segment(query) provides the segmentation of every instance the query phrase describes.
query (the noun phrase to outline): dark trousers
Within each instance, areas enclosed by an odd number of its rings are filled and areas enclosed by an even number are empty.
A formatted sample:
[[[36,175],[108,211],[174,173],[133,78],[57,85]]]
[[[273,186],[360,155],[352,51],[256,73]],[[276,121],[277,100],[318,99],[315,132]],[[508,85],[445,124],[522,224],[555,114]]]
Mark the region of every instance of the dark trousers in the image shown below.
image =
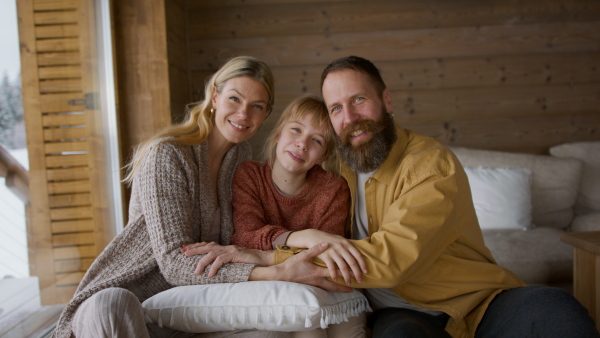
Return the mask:
[[[550,338],[554,337],[561,338],[571,337],[575,338],[600,337],[593,320],[589,315],[587,310],[576,299],[563,289],[539,286],[528,286],[504,291],[494,298],[487,310],[475,333],[475,338],[490,338],[511,337],[515,338],[536,337]],[[410,310],[395,308],[377,309],[372,315],[369,322],[373,338],[388,337],[432,337],[451,337],[444,329],[448,319],[448,315],[434,316]]]

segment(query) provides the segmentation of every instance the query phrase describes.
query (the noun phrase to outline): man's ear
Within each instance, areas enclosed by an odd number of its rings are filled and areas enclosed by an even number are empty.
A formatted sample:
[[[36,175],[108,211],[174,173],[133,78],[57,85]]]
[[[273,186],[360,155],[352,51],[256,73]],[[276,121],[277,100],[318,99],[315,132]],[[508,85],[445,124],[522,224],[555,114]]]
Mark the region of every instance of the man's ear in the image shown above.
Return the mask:
[[[389,113],[393,113],[393,106],[392,97],[390,92],[388,88],[385,88],[383,92],[383,99],[386,109]]]

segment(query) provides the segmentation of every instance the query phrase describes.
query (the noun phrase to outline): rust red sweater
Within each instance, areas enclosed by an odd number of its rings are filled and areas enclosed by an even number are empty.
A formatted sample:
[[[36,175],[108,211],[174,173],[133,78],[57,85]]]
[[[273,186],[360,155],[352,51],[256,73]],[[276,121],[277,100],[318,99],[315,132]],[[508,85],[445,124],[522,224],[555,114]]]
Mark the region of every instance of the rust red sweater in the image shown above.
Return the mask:
[[[266,163],[247,161],[238,166],[235,173],[232,186],[233,190],[233,200],[234,233],[231,239],[231,244],[254,249],[269,250],[273,249],[273,242],[281,235],[289,232],[313,228],[333,234],[344,236],[346,231],[346,224],[348,216],[350,199],[350,193],[345,179],[337,175],[325,171],[319,165],[315,165],[307,174],[307,182],[300,192],[294,197],[285,197],[278,192],[271,178],[271,167]]]

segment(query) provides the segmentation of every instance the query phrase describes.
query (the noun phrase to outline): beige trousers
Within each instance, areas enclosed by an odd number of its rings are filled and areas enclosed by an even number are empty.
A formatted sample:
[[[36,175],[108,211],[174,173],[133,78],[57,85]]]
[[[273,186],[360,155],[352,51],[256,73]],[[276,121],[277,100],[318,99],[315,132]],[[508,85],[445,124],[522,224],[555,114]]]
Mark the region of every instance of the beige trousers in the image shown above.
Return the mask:
[[[208,333],[187,333],[165,328],[161,328],[154,324],[145,324],[143,308],[138,298],[131,292],[122,288],[110,288],[98,292],[82,303],[76,312],[72,325],[72,330],[75,337],[106,337],[127,338],[131,337],[142,338],[156,337],[165,338],[188,338],[192,337],[205,338],[305,338],[330,337],[351,338],[366,337],[366,318],[364,313],[359,316],[350,318],[348,322],[332,325],[328,328],[301,332],[249,331],[245,330]]]

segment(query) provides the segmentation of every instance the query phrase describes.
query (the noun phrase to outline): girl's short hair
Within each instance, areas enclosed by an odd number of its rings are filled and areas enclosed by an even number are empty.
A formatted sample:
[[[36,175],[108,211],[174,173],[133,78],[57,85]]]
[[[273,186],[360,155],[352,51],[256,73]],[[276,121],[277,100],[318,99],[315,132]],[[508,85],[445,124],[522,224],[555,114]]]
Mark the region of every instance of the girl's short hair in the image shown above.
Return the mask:
[[[337,166],[333,164],[337,161],[335,143],[335,132],[331,124],[327,110],[323,100],[316,96],[311,94],[307,94],[296,99],[287,106],[282,113],[267,138],[263,149],[262,156],[263,160],[268,162],[272,166],[276,158],[276,151],[278,140],[283,130],[284,126],[288,121],[297,119],[307,114],[312,114],[311,125],[316,128],[323,129],[326,145],[325,160],[322,166],[329,171],[338,172]]]

